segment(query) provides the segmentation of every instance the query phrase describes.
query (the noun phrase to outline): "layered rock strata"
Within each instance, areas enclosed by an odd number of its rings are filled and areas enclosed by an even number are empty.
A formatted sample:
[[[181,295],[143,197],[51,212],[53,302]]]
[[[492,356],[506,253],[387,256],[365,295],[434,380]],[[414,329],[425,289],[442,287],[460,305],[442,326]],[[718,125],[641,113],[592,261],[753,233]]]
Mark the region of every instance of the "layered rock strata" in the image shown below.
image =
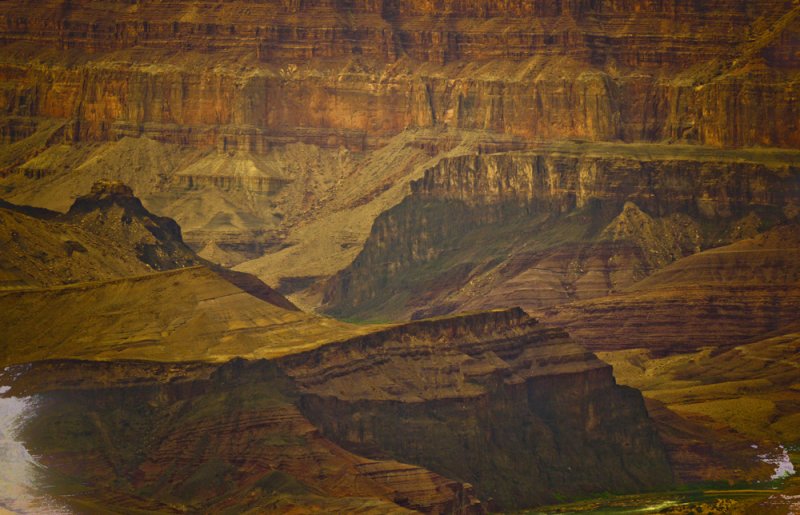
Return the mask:
[[[656,354],[694,351],[703,347],[730,347],[782,329],[796,323],[800,299],[800,261],[797,256],[800,245],[800,228],[797,223],[786,223],[757,236],[681,259],[617,295],[595,300],[569,304],[546,311],[546,318],[565,329],[594,350],[613,350],[645,348]]]
[[[674,2],[629,5],[611,2],[516,3],[476,2],[441,5],[421,2],[299,2],[288,5],[241,2],[210,4],[143,2],[134,7],[109,2],[48,4],[33,8],[20,2],[4,5],[5,25],[0,37],[7,57],[0,73],[8,85],[0,103],[7,114],[71,119],[69,134],[76,139],[106,139],[142,133],[164,141],[256,151],[291,140],[353,148],[372,146],[410,125],[482,128],[536,138],[576,138],[637,141],[683,140],[718,146],[759,145],[793,147],[798,146],[797,71],[792,58],[797,52],[797,6],[788,1],[766,0],[746,5],[728,0],[712,7]]]
[[[575,344],[561,331],[541,327],[519,309],[418,322],[280,359],[281,366],[301,387],[300,409],[329,437],[352,451],[371,456],[383,456],[419,464],[443,474],[470,482],[482,498],[490,498],[504,510],[554,501],[559,496],[572,497],[584,492],[636,490],[666,487],[672,480],[669,464],[657,436],[648,421],[639,393],[616,385],[609,367]]]
[[[481,513],[476,495],[507,509],[550,502],[556,493],[569,498],[603,490],[626,491],[668,487],[672,482],[671,468],[637,391],[616,385],[609,366],[570,341],[561,330],[543,328],[518,309],[419,322],[329,344],[309,353],[298,346],[288,355],[273,362],[234,360],[222,366],[202,363],[48,361],[8,367],[2,376],[5,396],[37,399],[21,433],[25,445],[54,473],[85,486],[71,494],[72,501],[101,508],[111,503],[144,510],[172,503],[173,508],[215,512],[227,509],[277,509],[287,506],[348,510],[370,505],[376,511],[395,509],[389,503],[430,513]]]
[[[484,138],[471,151],[485,152],[536,147],[539,143],[565,140],[691,143],[707,153],[730,147],[799,147],[797,5],[785,0],[762,0],[745,4],[730,0],[701,5],[676,2],[415,2],[231,2],[205,3],[145,1],[132,5],[110,2],[4,3],[0,43],[0,195],[12,201],[65,210],[70,202],[53,197],[53,190],[76,192],[75,183],[100,170],[134,185],[148,207],[179,220],[192,248],[229,266],[268,255],[266,259],[241,266],[288,290],[339,271],[356,257],[377,214],[399,203],[427,158],[445,155],[465,132],[483,132]],[[275,166],[285,148],[307,144],[301,152],[288,151],[297,166]],[[297,295],[309,307],[319,306],[319,289]],[[358,151],[349,164],[333,158],[342,148]],[[405,155],[403,162],[385,160],[386,149]],[[589,288],[607,291],[600,277]],[[317,249],[331,260],[307,257]],[[429,131],[422,140],[411,141],[417,131]],[[615,254],[607,248],[600,260]]]
[[[325,299],[331,313],[368,318],[399,317],[517,305],[535,310],[573,300],[600,297],[630,286],[675,260],[701,250],[752,235],[776,222],[796,216],[800,198],[800,170],[795,152],[729,151],[710,155],[691,147],[603,145],[559,145],[544,151],[459,156],[443,160],[412,184],[412,195],[377,219],[364,248],[353,263],[330,281]]]
[[[60,362],[55,361],[7,369],[2,378],[5,385],[12,376],[11,396],[36,399],[18,435],[30,451],[40,457],[41,483],[47,485],[53,474],[60,476],[60,490],[69,494],[57,499],[75,509],[118,509],[176,513],[190,511],[206,512],[315,510],[374,513],[484,513],[469,486],[447,479],[422,468],[392,461],[376,461],[353,455],[325,439],[292,404],[292,387],[273,365],[264,362],[248,367],[237,361],[220,368],[199,364]]]

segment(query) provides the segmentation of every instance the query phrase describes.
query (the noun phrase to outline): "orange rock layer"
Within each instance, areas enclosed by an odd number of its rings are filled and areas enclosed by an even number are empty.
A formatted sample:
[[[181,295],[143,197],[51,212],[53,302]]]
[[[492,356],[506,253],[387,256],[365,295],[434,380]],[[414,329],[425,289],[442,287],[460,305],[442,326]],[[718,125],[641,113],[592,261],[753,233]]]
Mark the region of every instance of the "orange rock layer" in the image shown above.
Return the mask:
[[[375,145],[409,126],[443,126],[498,131],[535,139],[578,138],[596,140],[659,141],[666,139],[720,146],[757,145],[791,147],[800,145],[797,62],[799,7],[787,1],[763,0],[753,3],[719,1],[713,7],[677,2],[463,2],[451,3],[396,1],[341,2],[223,3],[162,2],[150,0],[133,5],[111,2],[49,2],[32,8],[26,3],[6,3],[0,37],[6,57],[0,64],[0,80],[7,84],[0,96],[0,111],[9,115],[53,117],[74,120],[67,136],[82,140],[110,139],[141,133],[164,141],[256,150],[297,139],[322,145],[358,148]]]

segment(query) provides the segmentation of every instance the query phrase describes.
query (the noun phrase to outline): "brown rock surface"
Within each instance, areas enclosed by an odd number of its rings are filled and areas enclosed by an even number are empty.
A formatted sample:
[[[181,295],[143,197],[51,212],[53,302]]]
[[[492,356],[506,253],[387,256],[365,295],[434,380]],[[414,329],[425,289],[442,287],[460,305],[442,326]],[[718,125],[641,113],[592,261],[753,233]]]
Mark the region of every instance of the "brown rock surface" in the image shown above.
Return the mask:
[[[515,305],[541,310],[594,347],[608,349],[629,382],[645,388],[675,470],[685,479],[751,478],[749,440],[794,438],[794,336],[788,331],[800,306],[796,269],[795,226],[686,259],[689,254],[750,237],[798,215],[800,5],[786,0],[688,2],[615,0],[504,1],[330,0],[208,2],[145,0],[134,3],[7,0],[0,10],[0,196],[11,201],[64,211],[100,177],[123,180],[143,197],[143,205],[119,188],[112,200],[97,194],[60,220],[40,212],[0,209],[2,284],[19,290],[0,294],[0,362],[7,364],[47,358],[205,360],[302,354],[283,361],[303,390],[302,411],[341,445],[423,464],[447,476],[468,479],[509,506],[599,490],[596,485],[624,489],[662,483],[668,468],[635,392],[615,385],[611,370],[555,329],[542,329],[517,312],[420,323],[353,339],[376,328],[349,325],[252,298],[281,299],[252,277],[197,268],[151,273],[195,262],[174,224],[139,210],[145,207],[177,219],[194,248],[297,293],[306,306],[317,307],[322,294],[337,315],[383,320]],[[78,499],[78,508],[99,511],[116,504],[147,511],[392,511],[400,505],[434,511],[467,511],[473,504],[468,487],[417,467],[359,458],[322,437],[271,381],[198,392],[145,380],[145,396],[134,387],[103,388],[104,377],[84,392],[48,392],[52,417],[38,419],[50,465],[79,475],[85,467],[103,487]],[[54,427],[73,438],[69,453],[47,431]],[[715,351],[746,369],[748,377],[724,368]],[[516,459],[533,448],[538,454],[522,465]],[[336,273],[325,292],[316,283]],[[636,365],[645,355],[656,369]],[[715,372],[704,384],[703,366]]]
[[[570,341],[565,333],[540,326],[519,309],[420,321],[280,359],[281,367],[301,386],[301,410],[331,439],[357,453],[377,457],[388,457],[420,464],[445,475],[470,481],[482,498],[492,498],[502,510],[553,501],[555,494],[571,497],[581,491],[634,490],[665,487],[673,480],[658,438],[643,417],[645,411],[636,392],[616,386],[609,366]]]
[[[9,114],[74,119],[73,136],[92,139],[144,132],[162,140],[255,150],[287,137],[322,144],[363,148],[410,125],[450,124],[463,128],[484,128],[537,138],[572,137],[657,141],[665,138],[721,145],[797,146],[797,70],[791,58],[796,52],[797,6],[784,0],[763,0],[756,3],[720,2],[713,6],[664,2],[631,5],[617,2],[516,3],[475,2],[440,5],[422,2],[300,2],[288,5],[230,2],[214,4],[143,2],[134,7],[110,2],[47,3],[34,7],[15,1],[4,6],[5,65],[1,72],[10,83],[2,105]]]
[[[798,382],[800,378],[798,355],[798,326],[796,322],[776,332],[762,335],[744,343],[724,350],[708,347],[680,354],[660,357],[646,348],[599,352],[603,359],[613,364],[616,377],[623,383],[641,389],[647,398],[648,408],[671,455],[680,458],[672,460],[677,475],[689,481],[714,478],[728,480],[770,477],[775,471],[775,464],[766,463],[759,469],[741,465],[775,454],[777,444],[790,444],[798,440]]]
[[[75,510],[136,510],[178,513],[189,511],[213,513],[305,512],[309,511],[379,513],[483,513],[479,502],[475,499],[469,486],[447,479],[422,468],[397,462],[370,460],[345,451],[320,435],[294,406],[291,386],[272,364],[263,362],[250,366],[237,361],[221,367],[186,363],[168,365],[149,362],[102,363],[70,361],[52,361],[12,369],[14,395],[37,395],[37,406],[28,414],[19,437],[40,457],[41,484],[60,481],[56,501]]]
[[[195,254],[182,240],[180,227],[171,219],[157,216],[145,209],[130,187],[119,181],[100,180],[93,185],[90,194],[78,197],[66,214],[0,201],[0,211],[5,249],[0,258],[0,270],[2,274],[2,289],[13,289],[51,286],[145,275],[154,271],[206,265],[224,279],[253,296],[287,310],[297,310],[291,302],[252,275],[227,269],[207,261]]]
[[[625,289],[667,264],[686,255],[750,235],[780,220],[796,216],[800,195],[797,151],[736,150],[708,153],[695,147],[659,145],[561,144],[534,151],[458,156],[442,160],[412,184],[412,195],[377,219],[364,248],[352,264],[329,282],[325,300],[331,313],[377,320],[519,305],[527,309],[539,309],[573,300],[594,298]]]
[[[6,21],[0,29],[0,171],[0,194],[9,201],[63,210],[102,173],[131,184],[149,209],[176,219],[195,251],[213,244],[207,254],[256,273],[271,284],[299,285],[334,274],[354,260],[378,215],[407,195],[407,184],[473,132],[483,133],[470,151],[491,152],[566,140],[691,143],[712,156],[720,148],[753,146],[799,148],[797,53],[798,6],[788,1],[694,3],[593,1],[529,2],[466,1],[462,2],[371,1],[345,2],[165,2],[149,0],[132,5],[109,2],[6,2],[0,14]],[[317,308],[322,293],[313,287],[295,297],[304,305]],[[585,280],[587,291],[608,290],[599,276]],[[632,267],[652,265],[650,257],[625,257]],[[549,298],[570,298],[570,291],[555,291]],[[593,258],[580,266],[599,267]],[[599,260],[616,252],[605,249]]]
[[[709,346],[728,347],[779,329],[797,321],[800,304],[800,229],[796,223],[781,225],[753,238],[745,239],[731,245],[709,250],[680,260],[630,287],[626,292],[600,299],[564,305],[543,312],[547,320],[568,330],[574,337],[594,350],[609,350],[645,348],[657,353],[686,352]]]

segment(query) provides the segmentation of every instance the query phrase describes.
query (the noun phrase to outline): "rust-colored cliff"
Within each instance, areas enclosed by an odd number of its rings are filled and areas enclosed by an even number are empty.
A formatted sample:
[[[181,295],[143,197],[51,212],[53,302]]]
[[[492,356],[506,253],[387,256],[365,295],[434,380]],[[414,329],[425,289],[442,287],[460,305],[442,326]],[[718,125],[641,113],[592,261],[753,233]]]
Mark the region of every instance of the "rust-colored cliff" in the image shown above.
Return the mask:
[[[720,2],[712,6],[677,2],[534,2],[530,3],[466,2],[438,4],[421,2],[315,2],[198,4],[191,2],[121,4],[113,2],[47,2],[31,8],[28,4],[7,3],[4,8],[2,76],[8,85],[0,101],[7,116],[68,118],[67,137],[79,140],[111,139],[127,134],[145,134],[166,141],[244,149],[264,149],[287,138],[363,149],[412,125],[488,129],[538,139],[569,138],[636,141],[686,141],[719,146],[740,145],[795,146],[799,144],[796,61],[798,7],[789,1]]]
[[[250,2],[86,2],[4,3],[0,36],[0,168],[3,199],[60,210],[68,208],[70,199],[104,174],[130,182],[148,207],[178,220],[190,245],[204,256],[230,266],[265,256],[263,261],[241,265],[292,293],[347,266],[356,256],[378,214],[402,201],[408,184],[445,155],[542,147],[540,143],[575,139],[594,142],[687,143],[713,155],[716,149],[757,146],[795,149],[800,146],[797,55],[799,6],[788,1],[690,3],[597,1],[521,2],[422,2],[390,1]],[[309,308],[318,305],[320,291],[300,295]]]

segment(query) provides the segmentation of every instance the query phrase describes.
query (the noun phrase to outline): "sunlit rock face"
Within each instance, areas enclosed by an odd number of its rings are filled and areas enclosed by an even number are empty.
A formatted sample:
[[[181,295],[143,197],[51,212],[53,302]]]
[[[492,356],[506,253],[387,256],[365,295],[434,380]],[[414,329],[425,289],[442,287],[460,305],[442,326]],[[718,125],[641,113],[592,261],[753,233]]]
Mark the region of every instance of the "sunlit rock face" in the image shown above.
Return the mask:
[[[286,136],[318,144],[364,148],[411,125],[489,129],[534,138],[584,138],[594,140],[684,140],[719,146],[756,144],[795,147],[800,143],[796,96],[798,83],[792,56],[797,52],[796,7],[789,1],[762,0],[754,2],[719,1],[713,5],[677,2],[420,2],[416,1],[255,3],[233,2],[214,4],[145,2],[134,5],[80,2],[34,6],[13,2],[5,5],[2,37],[8,57],[0,72],[16,86],[7,90],[0,103],[9,115],[73,119],[66,133],[74,139],[103,139],[145,133],[173,143],[214,144],[226,149],[262,150]]]
[[[179,221],[189,244],[204,256],[257,273],[286,292],[333,274],[351,263],[368,237],[373,220],[403,199],[410,183],[446,153],[475,154],[536,147],[543,142],[570,140],[658,144],[686,143],[712,149],[759,146],[795,149],[799,146],[797,5],[785,0],[690,2],[567,1],[461,2],[379,1],[168,3],[150,0],[130,5],[111,2],[4,3],[0,33],[3,58],[0,62],[0,140],[9,146],[0,161],[0,194],[12,201],[63,210],[70,206],[65,196],[83,194],[89,175],[109,175],[129,182],[148,208]],[[623,268],[639,268],[633,249],[624,249]],[[576,289],[603,290],[603,278],[592,278]],[[322,294],[317,288],[306,303],[317,308]],[[604,249],[597,260],[614,256],[614,249]],[[270,257],[260,263],[247,263],[266,254]]]
[[[762,256],[755,261],[709,258],[698,265],[722,280],[691,291],[670,266],[797,218],[800,134],[798,4],[792,1],[474,0],[290,0],[278,2],[61,1],[38,3],[8,0],[0,9],[0,197],[67,213],[62,215],[1,210],[3,252],[1,285],[20,292],[1,292],[0,357],[6,363],[49,358],[179,360],[294,357],[257,365],[55,364],[0,404],[10,417],[30,411],[26,435],[5,438],[19,483],[9,484],[23,511],[46,505],[27,474],[33,461],[98,487],[77,501],[140,510],[246,511],[481,512],[480,496],[511,508],[602,492],[667,487],[673,482],[670,459],[689,480],[749,478],[735,460],[712,466],[703,449],[732,421],[713,419],[721,431],[669,432],[668,457],[635,389],[617,386],[609,368],[555,326],[541,327],[517,310],[413,324],[357,338],[372,329],[301,313],[262,283],[239,275],[235,287],[205,268],[156,273],[201,262],[183,243],[176,224],[140,210],[174,217],[191,247],[205,258],[250,271],[336,316],[382,322],[515,306],[538,311],[594,349],[676,351],[745,342],[797,318],[798,298],[790,247],[733,255]],[[781,454],[779,463],[760,463],[767,476],[788,469]],[[130,259],[94,259],[104,248],[112,253],[135,251]],[[106,182],[82,198],[100,178],[125,181],[144,202],[119,183]],[[689,423],[670,412],[665,419],[684,430]],[[32,291],[86,280],[96,284]],[[777,416],[795,407],[782,397]],[[736,270],[749,270],[750,278],[737,283]],[[770,394],[787,390],[782,375]],[[258,289],[267,304],[249,298]],[[47,231],[47,245],[34,244]]]

